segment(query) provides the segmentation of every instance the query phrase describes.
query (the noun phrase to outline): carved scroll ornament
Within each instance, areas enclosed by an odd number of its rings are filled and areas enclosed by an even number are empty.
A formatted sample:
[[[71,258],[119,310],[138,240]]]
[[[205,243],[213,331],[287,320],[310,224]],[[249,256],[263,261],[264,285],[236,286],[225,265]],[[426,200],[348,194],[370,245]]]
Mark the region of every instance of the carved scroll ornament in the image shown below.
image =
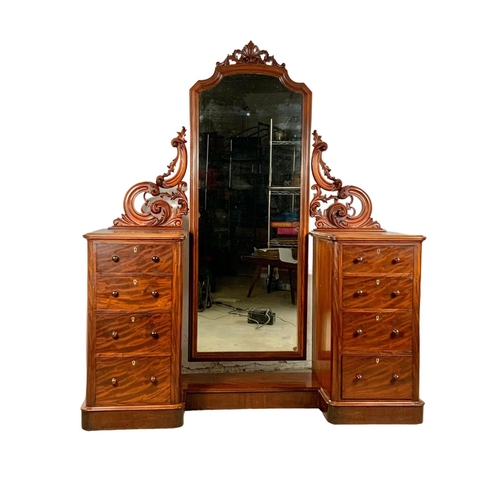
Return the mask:
[[[222,63],[218,62],[215,66],[226,66],[232,64],[265,64],[282,68],[285,68],[285,64],[278,64],[273,56],[270,56],[266,50],[260,50],[259,47],[251,41],[241,50],[235,50],[232,54],[228,55]]]
[[[310,188],[315,192],[310,205],[310,216],[314,218],[316,227],[323,230],[344,229],[362,229],[381,230],[380,224],[371,218],[372,204],[370,199],[366,192],[355,186],[342,186],[342,181],[331,175],[331,170],[322,159],[322,154],[329,147],[314,130],[313,135],[314,140],[311,164],[313,177],[316,183]],[[322,204],[327,204],[327,208],[321,209]]]
[[[185,135],[187,130],[183,126],[181,131],[171,142],[172,146],[177,149],[177,156],[169,165],[167,172],[157,177],[156,183],[148,182],[141,182],[131,187],[125,195],[123,206],[125,212],[121,217],[114,220],[113,227],[128,228],[139,227],[158,227],[177,228],[182,225],[182,217],[187,215],[189,210],[186,194],[187,183],[183,181],[187,167],[187,155]],[[137,199],[141,194],[143,198],[143,202],[139,212],[136,207]]]

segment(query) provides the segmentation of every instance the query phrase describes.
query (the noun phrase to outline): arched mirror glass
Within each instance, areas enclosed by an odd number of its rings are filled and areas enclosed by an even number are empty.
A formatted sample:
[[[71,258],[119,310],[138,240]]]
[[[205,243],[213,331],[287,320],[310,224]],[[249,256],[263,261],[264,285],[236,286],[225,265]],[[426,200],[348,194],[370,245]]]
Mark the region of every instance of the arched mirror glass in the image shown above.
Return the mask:
[[[191,245],[191,287],[190,360],[262,360],[305,359],[307,276],[307,241],[310,115],[311,94],[305,85],[291,81],[283,64],[279,65],[265,51],[261,51],[250,42],[242,51],[236,51],[223,63],[219,63],[212,78],[197,82],[191,90],[191,212],[190,223]]]

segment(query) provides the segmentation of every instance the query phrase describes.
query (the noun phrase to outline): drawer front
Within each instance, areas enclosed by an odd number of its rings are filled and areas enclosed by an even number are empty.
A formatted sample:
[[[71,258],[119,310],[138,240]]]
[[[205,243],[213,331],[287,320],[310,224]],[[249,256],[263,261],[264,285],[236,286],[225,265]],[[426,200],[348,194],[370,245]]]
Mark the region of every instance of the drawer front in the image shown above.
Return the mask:
[[[411,399],[413,386],[412,373],[412,356],[358,356],[342,355],[342,399]]]
[[[96,353],[130,353],[145,352],[149,354],[170,354],[172,337],[172,325],[171,312],[150,314],[140,313],[123,314],[111,313],[103,313],[97,314],[96,323]]]
[[[170,357],[127,357],[113,358],[97,358],[96,363],[96,404],[100,406],[158,404],[168,404],[170,400]]]
[[[389,350],[403,350],[411,352],[412,348],[413,326],[413,310],[388,311],[375,312],[344,312],[342,316],[342,341],[343,351],[358,352]]]
[[[342,250],[342,262],[343,272],[352,273],[412,273],[413,269],[413,264],[414,247],[401,245],[354,245],[352,246],[344,246]]]
[[[173,265],[174,246],[171,244],[150,244],[146,243],[134,244],[96,242],[97,266],[97,272],[102,273],[127,273],[129,272],[138,274],[149,273],[172,273]]]
[[[411,276],[398,277],[388,276],[378,278],[374,277],[344,276],[343,281],[343,308],[412,308],[413,298],[413,280]]]
[[[136,278],[128,277],[102,276],[97,280],[96,289],[96,302],[98,310],[128,310],[132,311],[139,310],[170,310],[172,302],[172,277],[157,278],[148,276],[139,276]]]

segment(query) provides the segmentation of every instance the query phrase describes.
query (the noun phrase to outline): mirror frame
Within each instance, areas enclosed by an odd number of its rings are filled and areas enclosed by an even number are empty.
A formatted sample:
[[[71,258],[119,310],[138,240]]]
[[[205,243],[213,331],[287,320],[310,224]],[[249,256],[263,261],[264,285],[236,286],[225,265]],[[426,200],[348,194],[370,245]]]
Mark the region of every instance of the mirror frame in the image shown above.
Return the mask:
[[[236,50],[221,63],[217,63],[213,74],[210,78],[196,82],[190,90],[190,217],[189,221],[190,245],[189,308],[190,313],[189,328],[189,342],[188,361],[263,361],[306,360],[307,332],[308,263],[309,205],[310,151],[312,103],[312,93],[304,83],[297,83],[290,78],[284,64],[279,64],[266,50],[261,50],[251,41],[241,50]],[[301,185],[300,217],[297,260],[297,351],[271,351],[199,352],[197,348],[198,322],[198,258],[199,170],[199,102],[200,93],[215,86],[227,75],[258,74],[276,77],[290,91],[301,93],[303,97],[302,116]]]

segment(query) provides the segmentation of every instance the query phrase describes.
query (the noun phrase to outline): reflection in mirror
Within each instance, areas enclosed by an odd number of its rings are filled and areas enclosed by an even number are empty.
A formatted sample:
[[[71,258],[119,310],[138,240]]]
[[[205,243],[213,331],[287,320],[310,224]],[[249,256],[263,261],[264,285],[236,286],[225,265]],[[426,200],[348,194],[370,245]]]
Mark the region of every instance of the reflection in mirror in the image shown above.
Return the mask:
[[[261,74],[231,74],[222,78],[218,84],[201,92],[199,96],[198,193],[198,315],[197,352],[293,352],[298,350],[297,319],[297,252],[300,216],[303,95],[284,86],[277,77]]]

